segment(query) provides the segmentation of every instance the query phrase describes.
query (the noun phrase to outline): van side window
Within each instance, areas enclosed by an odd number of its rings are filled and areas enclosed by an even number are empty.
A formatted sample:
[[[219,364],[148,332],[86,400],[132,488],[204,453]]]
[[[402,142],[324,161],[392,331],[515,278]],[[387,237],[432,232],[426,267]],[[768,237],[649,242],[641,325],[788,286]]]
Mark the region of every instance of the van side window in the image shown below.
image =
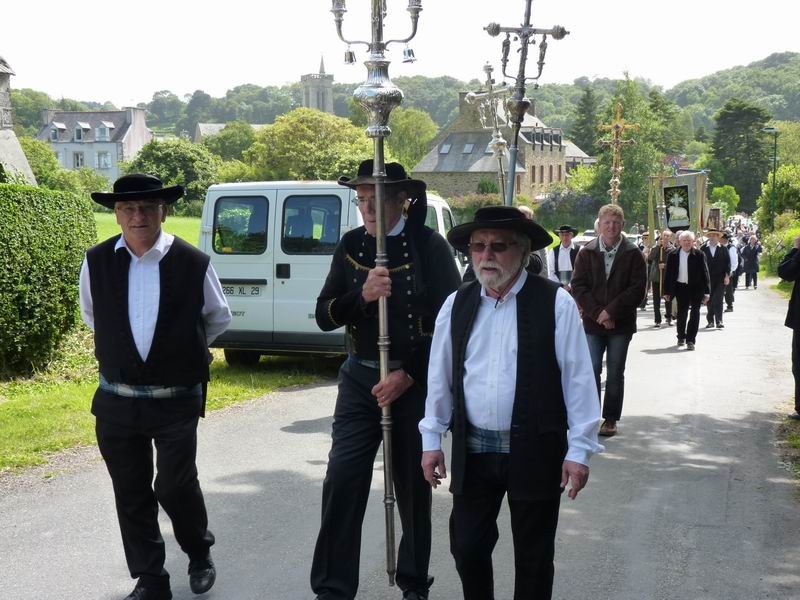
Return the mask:
[[[437,220],[436,211],[433,206],[427,206],[425,225],[426,226],[435,231],[439,231]]]
[[[299,195],[287,197],[284,202],[281,243],[283,252],[287,254],[297,254],[332,255],[340,237],[341,213],[341,200],[339,196],[333,195]]]
[[[449,232],[453,228],[454,224],[452,215],[449,210],[444,209],[443,211],[444,227],[445,233]]]
[[[215,207],[213,235],[213,251],[218,254],[262,254],[267,247],[268,201],[265,197],[257,196],[245,197],[223,197],[217,200]]]

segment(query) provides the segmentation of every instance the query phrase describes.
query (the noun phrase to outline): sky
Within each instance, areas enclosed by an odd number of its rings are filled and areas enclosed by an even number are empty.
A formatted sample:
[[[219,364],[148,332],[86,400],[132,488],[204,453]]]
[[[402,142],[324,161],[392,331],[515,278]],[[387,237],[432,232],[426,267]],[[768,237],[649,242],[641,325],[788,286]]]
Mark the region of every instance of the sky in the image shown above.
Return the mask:
[[[349,66],[342,64],[346,46],[336,35],[330,0],[228,0],[211,4],[205,0],[139,0],[133,3],[104,0],[83,0],[67,9],[62,1],[6,3],[0,23],[0,53],[15,71],[12,88],[33,88],[53,96],[112,103],[119,107],[150,101],[154,92],[167,89],[182,97],[200,88],[215,97],[240,84],[281,85],[297,81],[302,74],[318,72],[321,57],[336,82],[360,82],[366,79],[365,46],[353,46],[359,63]],[[533,0],[532,24],[543,29],[562,24],[571,33],[561,41],[550,40],[540,83],[570,83],[578,76],[620,78],[626,72],[633,78],[645,78],[667,90],[679,82],[759,60],[775,52],[800,52],[797,24],[800,19],[800,3],[796,0],[674,0],[665,3],[648,0]],[[451,76],[461,80],[484,79],[482,68],[487,61],[499,67],[502,37],[491,37],[482,29],[491,22],[517,27],[523,20],[526,0],[423,0],[417,37],[410,43],[418,61],[404,65],[400,43],[389,47],[390,76]],[[371,0],[348,0],[343,29],[345,38],[369,40]],[[411,29],[406,0],[387,0],[386,38],[405,38]],[[531,48],[527,72],[535,73],[538,48]],[[516,75],[515,53],[508,69]]]

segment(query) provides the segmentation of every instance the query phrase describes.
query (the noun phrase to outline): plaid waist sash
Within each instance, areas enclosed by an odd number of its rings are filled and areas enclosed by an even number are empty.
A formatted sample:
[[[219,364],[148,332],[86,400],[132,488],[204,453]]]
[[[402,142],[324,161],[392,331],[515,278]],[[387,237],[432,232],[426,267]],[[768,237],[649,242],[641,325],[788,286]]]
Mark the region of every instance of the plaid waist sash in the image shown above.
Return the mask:
[[[468,425],[467,431],[466,444],[468,453],[510,453],[510,431],[496,431],[483,429]]]
[[[135,398],[147,398],[154,399],[173,398],[187,396],[202,396],[202,385],[199,383],[193,386],[174,386],[132,385],[116,382],[110,382],[100,373],[99,382],[99,388],[104,391],[113,394],[124,397]]]

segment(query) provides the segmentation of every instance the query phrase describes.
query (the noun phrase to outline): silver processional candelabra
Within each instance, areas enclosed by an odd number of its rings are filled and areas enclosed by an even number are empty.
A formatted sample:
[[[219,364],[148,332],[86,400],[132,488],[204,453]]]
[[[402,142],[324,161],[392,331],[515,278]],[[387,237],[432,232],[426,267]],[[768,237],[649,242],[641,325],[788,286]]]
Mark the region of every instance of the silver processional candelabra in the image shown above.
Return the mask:
[[[403,92],[391,82],[388,72],[390,61],[385,58],[386,47],[392,43],[406,44],[416,36],[419,14],[422,9],[421,0],[408,0],[407,9],[411,17],[412,31],[408,38],[384,41],[383,30],[383,21],[387,13],[386,0],[371,0],[371,42],[348,40],[342,34],[343,17],[346,11],[345,0],[331,0],[338,37],[349,46],[345,54],[345,62],[351,64],[355,62],[355,56],[350,45],[367,45],[370,57],[364,62],[368,72],[367,79],[354,92],[354,98],[367,112],[369,125],[366,130],[366,135],[374,140],[374,163],[376,226],[376,266],[388,267],[386,248],[386,225],[384,221],[385,191],[385,174],[384,140],[391,132],[388,123],[391,111],[402,103]],[[392,467],[391,409],[383,406],[381,424],[383,437],[384,491],[386,541],[386,568],[390,585],[394,585],[396,569],[394,519],[394,498]],[[381,297],[378,301],[378,343],[381,381],[389,377],[389,347],[387,298]],[[406,47],[403,53],[404,62],[413,62],[415,58],[412,50]]]
[[[502,44],[502,72],[504,77],[515,80],[514,90],[510,98],[506,102],[506,107],[512,127],[512,136],[509,155],[507,191],[504,198],[506,205],[512,205],[514,196],[516,168],[519,132],[526,113],[531,104],[530,100],[525,97],[525,85],[527,81],[538,81],[542,73],[547,46],[547,39],[548,35],[557,40],[563,39],[569,33],[563,26],[555,26],[550,29],[533,28],[531,24],[531,10],[532,0],[525,0],[526,5],[523,25],[519,27],[503,27],[496,23],[491,23],[484,29],[493,37],[505,32],[506,36]],[[539,47],[538,74],[534,77],[526,77],[525,72],[529,45],[535,45],[535,38],[537,34],[543,35]],[[518,72],[516,77],[510,76],[506,73],[511,43],[511,34],[520,42]]]
[[[504,163],[508,144],[502,135],[498,110],[498,101],[502,101],[508,94],[509,89],[505,81],[496,86],[492,75],[494,68],[487,62],[483,68],[487,78],[483,89],[476,92],[469,92],[466,96],[466,101],[471,104],[475,104],[478,112],[478,116],[483,128],[493,130],[492,139],[489,144],[494,157],[498,162],[498,172],[499,194],[502,202],[505,203],[505,168]]]

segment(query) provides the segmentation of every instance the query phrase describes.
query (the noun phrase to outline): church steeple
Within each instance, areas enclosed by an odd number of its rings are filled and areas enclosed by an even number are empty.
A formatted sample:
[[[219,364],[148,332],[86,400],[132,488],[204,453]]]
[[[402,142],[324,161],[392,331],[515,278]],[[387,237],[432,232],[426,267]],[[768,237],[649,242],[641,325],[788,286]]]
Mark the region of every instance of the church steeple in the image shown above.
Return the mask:
[[[320,110],[329,113],[333,113],[333,75],[325,73],[324,58],[321,56],[319,69],[318,73],[305,74],[301,76],[301,81],[303,88],[303,106]]]
[[[324,56],[321,56],[320,66],[319,73],[320,75],[324,75],[325,73],[324,60]]]

